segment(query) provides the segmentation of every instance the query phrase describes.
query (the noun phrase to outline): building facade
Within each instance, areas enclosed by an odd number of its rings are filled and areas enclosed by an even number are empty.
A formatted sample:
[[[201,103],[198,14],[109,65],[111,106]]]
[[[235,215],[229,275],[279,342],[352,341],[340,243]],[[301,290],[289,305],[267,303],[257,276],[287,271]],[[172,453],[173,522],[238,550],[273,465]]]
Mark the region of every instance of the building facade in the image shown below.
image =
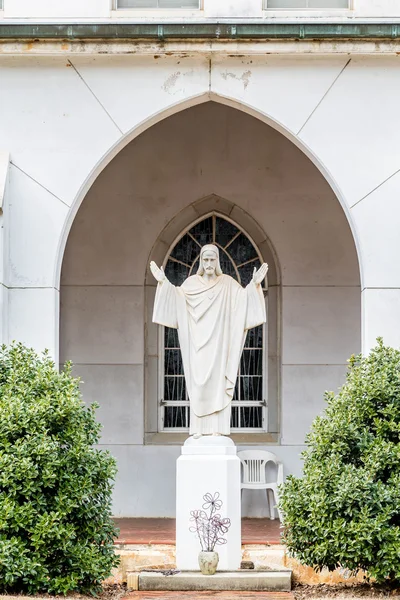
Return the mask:
[[[324,390],[335,390],[343,383],[350,354],[369,351],[378,335],[393,346],[400,346],[400,147],[396,138],[400,123],[400,4],[394,0],[186,0],[87,0],[3,0],[0,14],[0,196],[2,202],[1,335],[5,344],[18,339],[40,351],[48,347],[57,364],[72,359],[86,402],[97,401],[103,429],[101,444],[117,458],[119,470],[113,502],[116,516],[175,516],[175,462],[188,429],[188,408],[177,341],[172,332],[151,323],[155,283],[149,271],[150,259],[164,265],[170,280],[177,284],[196,268],[199,245],[213,241],[220,246],[225,270],[245,285],[254,267],[264,260],[270,265],[265,293],[268,323],[248,336],[240,368],[232,418],[233,438],[241,448],[265,448],[277,453],[287,473],[301,474],[301,452],[312,420],[324,409]],[[262,493],[243,498],[244,515],[263,516],[268,511]]]

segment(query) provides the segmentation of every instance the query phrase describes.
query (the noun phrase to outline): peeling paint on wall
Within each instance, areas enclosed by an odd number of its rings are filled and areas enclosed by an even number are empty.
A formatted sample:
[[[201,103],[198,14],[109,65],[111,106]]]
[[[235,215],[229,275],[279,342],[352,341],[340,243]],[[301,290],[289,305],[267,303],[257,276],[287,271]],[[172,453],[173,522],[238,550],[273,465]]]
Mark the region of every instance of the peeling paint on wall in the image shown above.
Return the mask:
[[[180,70],[170,75],[166,80],[162,86],[162,88],[165,92],[170,93],[171,93],[172,88],[174,88],[181,74]]]
[[[226,72],[221,74],[221,75],[224,80],[228,80],[228,78],[232,78],[242,82],[245,90],[248,87],[252,73],[250,70],[248,70],[244,72],[243,73],[240,77],[234,73],[226,71]]]

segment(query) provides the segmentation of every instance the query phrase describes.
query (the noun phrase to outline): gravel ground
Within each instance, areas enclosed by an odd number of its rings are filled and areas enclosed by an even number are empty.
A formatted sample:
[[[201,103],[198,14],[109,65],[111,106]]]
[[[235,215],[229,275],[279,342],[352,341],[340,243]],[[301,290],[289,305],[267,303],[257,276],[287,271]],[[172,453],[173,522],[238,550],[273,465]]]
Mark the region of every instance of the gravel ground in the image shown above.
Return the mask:
[[[113,584],[105,584],[103,587],[103,591],[95,597],[75,593],[64,596],[58,596],[56,597],[48,595],[37,595],[33,596],[19,595],[0,595],[0,600],[32,600],[33,598],[36,600],[49,600],[54,598],[58,598],[61,600],[88,600],[90,597],[90,600],[118,600],[127,595],[127,589],[125,585]]]
[[[400,600],[400,588],[393,588],[386,586],[374,586],[367,584],[360,584],[348,586],[344,585],[335,586],[323,585],[315,585],[311,586],[301,585],[295,585],[292,591],[295,600],[365,600],[383,598],[397,598]],[[96,597],[96,600],[120,600],[128,594],[126,586],[117,584],[105,584],[103,587],[103,592]],[[41,596],[5,595],[0,595],[0,600],[34,600],[48,600],[55,597],[43,595]],[[68,594],[66,600],[95,600],[93,596],[87,596],[79,594]],[[263,593],[259,592],[257,595],[262,599]],[[65,596],[59,596],[59,600],[65,600]]]
[[[400,588],[396,588],[385,586],[375,586],[367,584],[359,584],[347,586],[345,584],[336,586],[322,585],[316,585],[312,586],[300,585],[295,586],[292,591],[296,600],[333,600],[352,600],[386,598],[393,598],[400,597]]]

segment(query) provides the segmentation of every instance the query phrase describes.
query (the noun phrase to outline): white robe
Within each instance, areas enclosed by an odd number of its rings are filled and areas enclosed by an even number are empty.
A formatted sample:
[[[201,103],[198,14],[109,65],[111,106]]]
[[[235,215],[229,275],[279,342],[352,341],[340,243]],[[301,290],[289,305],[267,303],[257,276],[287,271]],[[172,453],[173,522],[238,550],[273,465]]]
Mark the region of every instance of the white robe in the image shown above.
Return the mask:
[[[230,276],[224,274],[209,282],[199,275],[190,276],[179,288],[174,286],[166,279],[157,286],[153,316],[153,322],[169,327],[178,329],[184,372],[191,410],[191,422],[190,433],[218,433],[226,435],[230,433],[230,407],[234,392],[243,347],[247,330],[266,322],[265,303],[261,286],[251,282],[245,289]]]

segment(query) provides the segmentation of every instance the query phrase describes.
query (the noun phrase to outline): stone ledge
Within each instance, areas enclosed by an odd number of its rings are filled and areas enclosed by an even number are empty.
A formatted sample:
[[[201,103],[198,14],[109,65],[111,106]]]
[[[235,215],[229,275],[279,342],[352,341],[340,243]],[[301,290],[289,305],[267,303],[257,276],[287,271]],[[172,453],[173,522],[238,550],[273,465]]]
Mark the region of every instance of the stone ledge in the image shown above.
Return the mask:
[[[326,568],[317,573],[313,568],[302,565],[295,559],[287,556],[284,546],[276,544],[269,546],[264,544],[252,545],[243,544],[242,549],[242,560],[254,562],[255,572],[263,572],[267,571],[276,572],[288,569],[292,572],[293,581],[306,585],[332,585],[343,584],[352,585],[364,581],[364,573],[360,572],[354,577],[349,577],[340,568],[330,573]],[[127,582],[130,575],[137,575],[145,569],[176,569],[175,545],[147,545],[134,545],[123,548],[116,547],[116,554],[120,557],[121,561],[118,567],[114,569],[112,575],[107,579],[107,583],[120,583]]]
[[[138,586],[139,590],[150,591],[278,591],[290,591],[291,587],[291,570],[285,571],[271,571],[267,572],[255,571],[218,572],[212,576],[206,576],[196,572],[180,572],[174,575],[166,576],[161,573],[140,572],[138,578]]]
[[[245,445],[247,446],[263,444],[268,445],[268,444],[275,445],[279,443],[279,433],[274,433],[263,432],[261,433],[232,433],[230,436],[234,443],[238,445]],[[160,432],[158,433],[145,433],[144,441],[145,445],[168,445],[181,446],[189,437],[188,433],[178,433]]]
[[[210,598],[209,592],[156,592],[136,591],[132,590],[125,596],[119,600],[152,600],[156,599],[161,600],[201,600],[206,597]],[[212,593],[212,600],[260,600],[260,592],[247,592],[235,591],[217,591]],[[274,592],[262,592],[262,600],[295,600],[294,595],[290,592],[272,591]],[[31,600],[29,597],[25,600]]]

